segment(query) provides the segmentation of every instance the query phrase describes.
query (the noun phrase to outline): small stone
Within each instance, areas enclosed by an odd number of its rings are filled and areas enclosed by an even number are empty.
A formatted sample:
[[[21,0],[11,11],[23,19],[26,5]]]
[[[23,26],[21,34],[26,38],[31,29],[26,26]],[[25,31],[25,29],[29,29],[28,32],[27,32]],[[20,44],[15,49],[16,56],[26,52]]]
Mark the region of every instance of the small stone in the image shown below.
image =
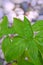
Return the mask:
[[[3,65],[6,65],[8,63],[5,61],[4,60]]]
[[[4,58],[4,54],[2,52],[1,57],[3,60]]]
[[[4,15],[3,9],[1,7],[0,10],[0,21]]]
[[[43,5],[43,0],[38,0],[38,4],[41,5]]]
[[[28,2],[24,2],[22,4],[21,2],[21,7],[26,13],[28,11],[29,7]]]
[[[2,5],[2,1],[4,0],[0,0],[0,8]]]
[[[1,58],[2,51],[0,48],[0,56]]]
[[[35,20],[38,18],[39,14],[37,11],[30,11],[29,13],[28,11],[26,15],[27,17],[30,21]]]
[[[21,15],[17,16],[17,18],[23,21],[24,19],[24,15]]]
[[[32,0],[31,2],[31,6],[34,6],[32,7],[36,6],[37,2],[37,0]]]
[[[10,0],[14,3],[17,3],[18,4],[23,2],[25,0]]]
[[[16,8],[15,11],[18,17],[18,15],[24,15],[24,13],[23,9],[19,8]]]
[[[14,11],[10,11],[6,16],[8,17],[9,23],[13,23],[13,18],[16,18],[16,13]]]
[[[15,7],[15,5],[10,1],[3,1],[3,5],[4,11],[8,12],[14,9]]]

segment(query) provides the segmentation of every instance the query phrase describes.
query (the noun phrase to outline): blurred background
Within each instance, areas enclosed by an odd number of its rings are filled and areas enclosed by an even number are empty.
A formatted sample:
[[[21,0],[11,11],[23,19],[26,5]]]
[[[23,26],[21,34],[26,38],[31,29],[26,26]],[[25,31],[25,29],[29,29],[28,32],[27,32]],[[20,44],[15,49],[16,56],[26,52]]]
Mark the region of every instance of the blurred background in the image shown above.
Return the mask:
[[[22,20],[24,19],[24,14],[31,22],[35,22],[37,20],[42,20],[43,18],[43,0],[0,0],[0,21],[2,19],[5,14],[8,18],[9,22],[9,23],[13,23],[13,19],[14,17],[18,18]]]
[[[29,19],[31,23],[37,22],[35,21],[37,20],[43,20],[43,0],[0,0],[0,24],[2,22],[3,16],[7,16],[9,21],[9,24],[12,24],[13,22],[13,18],[15,18],[15,17],[22,20],[23,22],[24,18],[24,14],[28,19],[28,21]],[[3,39],[0,39],[0,65],[6,65],[8,63],[4,60],[4,56],[1,49],[1,43]]]

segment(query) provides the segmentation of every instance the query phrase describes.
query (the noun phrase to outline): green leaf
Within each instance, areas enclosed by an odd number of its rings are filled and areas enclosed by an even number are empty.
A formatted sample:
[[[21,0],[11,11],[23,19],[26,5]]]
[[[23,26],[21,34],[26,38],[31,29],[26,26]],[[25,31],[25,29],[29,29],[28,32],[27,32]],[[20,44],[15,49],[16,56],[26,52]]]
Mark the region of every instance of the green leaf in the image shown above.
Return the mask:
[[[8,20],[6,16],[4,16],[3,19],[2,23],[0,23],[0,36],[2,36],[6,33],[7,35],[7,30]]]
[[[7,30],[7,35],[10,34],[15,34],[16,33],[13,25],[11,26],[13,27],[8,27]]]
[[[35,37],[36,41],[37,39],[38,44],[43,46],[43,31],[41,31],[37,33]]]
[[[31,25],[29,20],[25,17],[24,18],[24,33],[26,38],[33,38],[33,33]]]
[[[24,32],[23,27],[24,29],[23,24],[24,23],[20,20],[16,18],[14,18],[14,28],[17,34],[19,34],[19,36],[23,37],[24,36]]]
[[[10,62],[14,60],[17,60],[18,61],[18,65],[33,65],[34,64],[34,65],[42,65],[40,59],[38,55],[39,54],[39,50],[43,58],[43,46],[42,45],[43,45],[43,31],[42,30],[43,30],[43,24],[42,21],[37,22],[35,24],[32,25],[32,27],[31,27],[31,25],[29,21],[26,17],[24,17],[24,21],[22,21],[16,18],[14,19],[14,22],[11,28],[8,27],[8,20],[6,16],[3,18],[3,23],[0,24],[0,37],[4,35],[8,35],[8,34],[14,34],[14,33],[17,33],[18,34],[18,36],[16,36],[10,39],[10,37],[7,36],[3,41],[2,43],[2,51],[3,51],[4,55],[7,62]],[[42,32],[38,32],[38,34],[36,34],[35,39],[33,39],[33,31],[42,31]],[[27,61],[25,59],[21,59],[24,58],[25,56],[28,57],[28,60]],[[33,31],[32,31],[32,28],[33,28]],[[25,55],[22,54],[24,53]],[[21,56],[23,56],[22,58]],[[41,26],[39,27],[39,26]],[[39,41],[41,41],[39,42]],[[26,49],[28,49],[26,50]],[[21,58],[19,59],[19,58]],[[24,52],[25,52],[25,53]]]
[[[24,21],[23,22],[20,20],[16,18],[14,18],[14,26],[16,33],[20,34],[18,35],[21,36],[24,38],[32,38],[33,37],[33,33],[30,22],[29,21],[26,17],[24,17]]]
[[[43,30],[43,20],[38,20],[40,21],[35,21],[37,22],[33,24],[32,27],[33,31],[39,31]]]
[[[2,49],[5,55],[5,59],[9,62],[15,60],[13,59],[17,59],[21,56],[25,49],[25,45],[24,40],[18,37],[14,37],[14,40],[13,38],[12,43],[9,37],[8,37],[3,41],[2,48]],[[6,51],[6,49],[7,49],[7,50]]]
[[[37,33],[35,37],[36,43],[37,41],[38,48],[43,58],[43,31],[41,31]]]
[[[0,39],[3,35],[14,34],[15,33],[14,26],[13,24],[12,27],[8,27],[8,19],[5,15],[1,24],[0,22]]]
[[[31,40],[27,42],[28,46],[28,54],[30,58],[35,65],[40,65],[40,62],[38,58],[38,48],[36,43],[34,39],[32,40]]]

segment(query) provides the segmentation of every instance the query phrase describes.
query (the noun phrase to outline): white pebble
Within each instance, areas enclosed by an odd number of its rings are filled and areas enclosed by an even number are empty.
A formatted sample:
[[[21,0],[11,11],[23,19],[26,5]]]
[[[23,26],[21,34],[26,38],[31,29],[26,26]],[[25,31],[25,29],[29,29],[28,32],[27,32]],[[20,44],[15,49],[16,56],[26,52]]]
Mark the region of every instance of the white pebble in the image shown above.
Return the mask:
[[[17,15],[24,15],[24,13],[23,9],[19,8],[16,8],[15,11]]]
[[[0,21],[4,15],[3,9],[1,7],[0,10]]]
[[[10,12],[8,11],[11,11],[14,7],[15,9],[15,5],[10,1],[4,1],[3,4],[4,11]]]
[[[32,19],[30,17],[26,16],[26,17],[31,23]]]
[[[33,7],[36,6],[37,2],[37,0],[32,0],[31,3],[31,4]]]
[[[17,18],[23,21],[24,19],[24,15],[21,15],[17,16]]]
[[[7,65],[7,63],[8,62],[4,61],[3,65]]]
[[[40,14],[36,11],[31,11],[27,13],[26,17],[31,21],[34,19],[37,19],[39,15]]]
[[[0,56],[1,58],[2,51],[0,48]]]
[[[0,0],[0,6],[2,6],[2,1],[4,0]]]
[[[25,0],[11,0],[12,2],[17,3],[21,3]]]
[[[13,18],[16,18],[16,13],[14,11],[10,11],[7,15],[9,22],[9,23],[13,23]]]
[[[39,4],[43,5],[43,0],[38,0],[38,4],[41,5]]]
[[[2,52],[1,57],[3,60],[4,58],[4,54]]]
[[[4,55],[3,54],[2,49],[0,49],[0,58],[4,59]]]

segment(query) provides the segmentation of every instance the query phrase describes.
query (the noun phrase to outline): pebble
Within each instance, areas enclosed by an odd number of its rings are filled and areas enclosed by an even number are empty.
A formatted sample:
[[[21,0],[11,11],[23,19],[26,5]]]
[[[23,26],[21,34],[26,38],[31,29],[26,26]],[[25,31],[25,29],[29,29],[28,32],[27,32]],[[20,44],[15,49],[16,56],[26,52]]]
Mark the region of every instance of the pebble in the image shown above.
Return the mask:
[[[36,6],[37,2],[37,0],[32,0],[31,3],[31,4],[33,7]]]
[[[24,1],[25,0],[10,0],[14,3],[20,3]]]
[[[4,12],[2,8],[0,8],[0,21],[4,15]]]
[[[16,13],[13,11],[11,11],[7,14],[5,15],[8,17],[9,23],[13,23],[13,18],[16,18]]]
[[[36,2],[40,5],[43,5],[43,0],[38,0],[38,2]]]
[[[17,16],[17,18],[23,21],[24,19],[24,15],[21,15]]]
[[[26,12],[26,17],[31,23],[32,19],[33,18],[29,17],[30,16],[29,12]]]
[[[15,8],[15,10],[14,10],[17,15],[24,15],[24,12],[22,8]]]
[[[43,20],[43,15],[42,15],[40,16],[39,16],[37,20]]]
[[[15,5],[10,1],[4,1],[3,4],[4,11],[8,12],[14,9],[15,7]]]
[[[4,59],[4,55],[3,54],[2,49],[0,49],[0,58],[3,59]]]
[[[2,5],[3,0],[0,0],[0,8]]]
[[[26,13],[27,18],[31,21],[37,19],[39,15],[37,11],[31,11]]]
[[[5,61],[4,60],[3,65],[7,65],[7,62]]]
[[[5,54],[1,53],[1,58],[4,59],[4,55]]]
[[[2,51],[0,48],[0,56],[1,58]]]
[[[21,7],[25,12],[28,11],[29,7],[28,3],[27,2],[23,2],[22,4],[21,2]]]

